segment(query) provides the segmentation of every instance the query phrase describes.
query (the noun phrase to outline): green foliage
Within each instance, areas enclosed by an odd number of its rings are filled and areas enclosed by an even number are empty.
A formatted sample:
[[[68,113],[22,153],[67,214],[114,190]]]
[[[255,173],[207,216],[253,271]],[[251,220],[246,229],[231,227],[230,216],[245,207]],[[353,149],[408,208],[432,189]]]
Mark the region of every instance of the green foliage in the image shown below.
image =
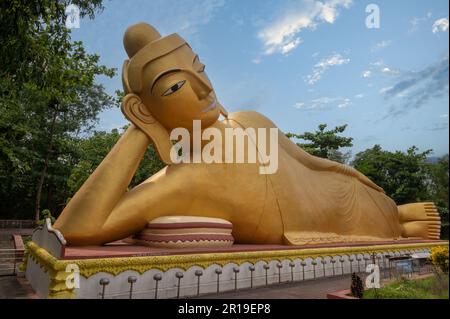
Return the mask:
[[[428,171],[426,163],[427,156],[431,153],[431,150],[423,152],[418,152],[418,149],[414,146],[410,148],[405,152],[396,151],[396,152],[383,151],[380,145],[376,145],[372,148],[356,154],[352,164],[356,169],[367,176],[378,185],[383,188],[390,197],[392,197],[397,204],[403,204],[429,200],[431,199],[428,190]]]
[[[40,214],[40,218],[38,222],[36,223],[39,225],[44,225],[47,218],[50,218],[52,225],[55,221],[55,219],[52,215],[50,210],[46,209],[44,209]]]
[[[364,288],[363,283],[361,279],[356,273],[352,273],[351,278],[351,294],[353,297],[360,298],[360,299],[363,298]]]
[[[94,132],[92,136],[79,140],[76,146],[78,155],[78,161],[73,167],[70,175],[67,181],[67,185],[69,190],[69,194],[74,194],[82,185],[118,141],[121,135],[117,129],[113,129],[110,133],[104,132]],[[155,173],[162,169],[165,165],[159,158],[153,146],[149,146],[129,186],[129,187],[133,187],[139,184]]]
[[[449,299],[449,282],[448,275],[437,275],[432,277],[421,279],[403,279],[375,290],[371,289],[364,292],[364,299]]]
[[[27,1],[1,1],[0,14],[2,21],[0,28],[0,107],[2,111],[0,115],[0,212],[11,218],[30,218],[34,209],[37,220],[39,216],[41,202],[53,211],[59,211],[63,205],[67,194],[66,180],[76,159],[72,147],[77,135],[89,131],[94,126],[101,111],[117,104],[117,100],[107,94],[102,86],[95,83],[98,76],[114,76],[116,71],[99,64],[99,56],[86,53],[81,42],[70,42],[70,31],[65,26],[65,8],[70,3],[78,5],[82,16],[86,15],[93,18],[95,12],[102,9],[101,0],[53,1],[49,0]]]
[[[449,158],[448,154],[438,159],[437,163],[428,163],[429,177],[429,188],[431,197],[437,206],[439,212],[441,217],[441,238],[445,239],[449,239],[449,209],[448,205],[449,201]]]
[[[447,247],[439,246],[431,249],[431,254],[430,258],[432,263],[442,271],[446,273],[448,273],[449,269],[449,248]]]
[[[327,124],[320,124],[315,132],[306,132],[302,134],[286,133],[287,138],[296,138],[311,142],[305,143],[297,143],[297,145],[304,149],[307,152],[318,157],[327,158],[339,162],[344,163],[350,158],[350,152],[344,153],[340,152],[340,148],[348,147],[352,147],[353,138],[339,136],[338,134],[343,133],[347,127],[347,125],[338,126],[331,130],[326,131]]]

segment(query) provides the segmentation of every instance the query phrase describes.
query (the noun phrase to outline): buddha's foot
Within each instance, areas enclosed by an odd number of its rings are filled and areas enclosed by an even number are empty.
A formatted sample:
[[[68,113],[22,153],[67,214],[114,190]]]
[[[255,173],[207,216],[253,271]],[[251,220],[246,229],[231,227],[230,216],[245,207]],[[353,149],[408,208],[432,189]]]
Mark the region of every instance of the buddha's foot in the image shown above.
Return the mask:
[[[431,202],[425,202],[421,203],[417,203],[402,205],[398,206],[400,221],[402,225],[402,237],[419,237],[436,240],[440,238],[440,233],[441,223],[439,214],[435,205]]]

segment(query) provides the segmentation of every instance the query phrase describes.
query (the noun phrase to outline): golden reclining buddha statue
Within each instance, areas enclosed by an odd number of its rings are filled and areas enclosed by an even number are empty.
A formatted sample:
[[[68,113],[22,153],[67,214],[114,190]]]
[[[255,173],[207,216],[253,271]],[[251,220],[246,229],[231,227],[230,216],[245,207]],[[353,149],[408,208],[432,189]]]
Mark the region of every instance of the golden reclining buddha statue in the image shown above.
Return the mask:
[[[122,104],[122,111],[131,124],[113,148],[66,206],[54,225],[71,245],[98,245],[126,238],[144,229],[149,221],[162,216],[198,216],[224,219],[232,223],[235,242],[249,244],[282,244],[297,245],[314,243],[391,240],[409,238],[439,239],[440,219],[433,203],[420,203],[398,206],[386,195],[382,189],[361,173],[348,166],[308,154],[280,132],[277,137],[278,155],[278,168],[274,174],[259,174],[259,163],[172,163],[170,155],[171,146],[170,131],[180,127],[192,131],[194,120],[199,120],[203,129],[213,126],[222,132],[227,128],[276,128],[275,124],[263,115],[253,111],[228,113],[217,100],[212,85],[205,72],[205,67],[190,46],[177,34],[162,37],[152,26],[140,22],[128,28],[124,37],[124,47],[130,59],[124,62],[122,78],[125,95]],[[131,190],[127,188],[151,142],[167,166]]]

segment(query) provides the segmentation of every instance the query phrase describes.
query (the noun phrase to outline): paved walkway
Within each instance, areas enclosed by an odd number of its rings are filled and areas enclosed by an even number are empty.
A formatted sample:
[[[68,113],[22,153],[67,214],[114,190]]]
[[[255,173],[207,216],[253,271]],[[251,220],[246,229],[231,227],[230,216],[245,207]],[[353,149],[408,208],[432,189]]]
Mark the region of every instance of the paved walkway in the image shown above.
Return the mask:
[[[14,228],[12,229],[0,229],[0,249],[13,249],[12,235],[14,234],[25,235],[31,235],[33,231],[33,229],[18,229]]]
[[[14,276],[0,276],[0,299],[36,299],[37,297],[33,291],[31,287],[24,277],[22,278]]]
[[[211,295],[200,296],[198,299],[326,299],[326,293],[347,289],[351,286],[351,280],[349,275],[344,276],[321,278],[320,279],[303,281],[292,283],[287,283],[252,289],[248,289]]]

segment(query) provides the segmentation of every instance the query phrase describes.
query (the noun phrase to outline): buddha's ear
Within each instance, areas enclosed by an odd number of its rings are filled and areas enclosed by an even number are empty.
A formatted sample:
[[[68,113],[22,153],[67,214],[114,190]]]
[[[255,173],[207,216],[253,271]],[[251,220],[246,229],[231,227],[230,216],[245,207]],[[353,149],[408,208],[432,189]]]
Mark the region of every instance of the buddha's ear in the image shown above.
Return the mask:
[[[228,118],[228,111],[220,104],[222,103],[217,102],[217,106],[218,104],[220,114],[225,118]]]
[[[126,118],[144,132],[152,141],[162,161],[167,165],[172,164],[170,157],[170,152],[172,145],[169,134],[165,128],[155,119],[142,102],[138,95],[129,92],[123,99],[121,109]]]

